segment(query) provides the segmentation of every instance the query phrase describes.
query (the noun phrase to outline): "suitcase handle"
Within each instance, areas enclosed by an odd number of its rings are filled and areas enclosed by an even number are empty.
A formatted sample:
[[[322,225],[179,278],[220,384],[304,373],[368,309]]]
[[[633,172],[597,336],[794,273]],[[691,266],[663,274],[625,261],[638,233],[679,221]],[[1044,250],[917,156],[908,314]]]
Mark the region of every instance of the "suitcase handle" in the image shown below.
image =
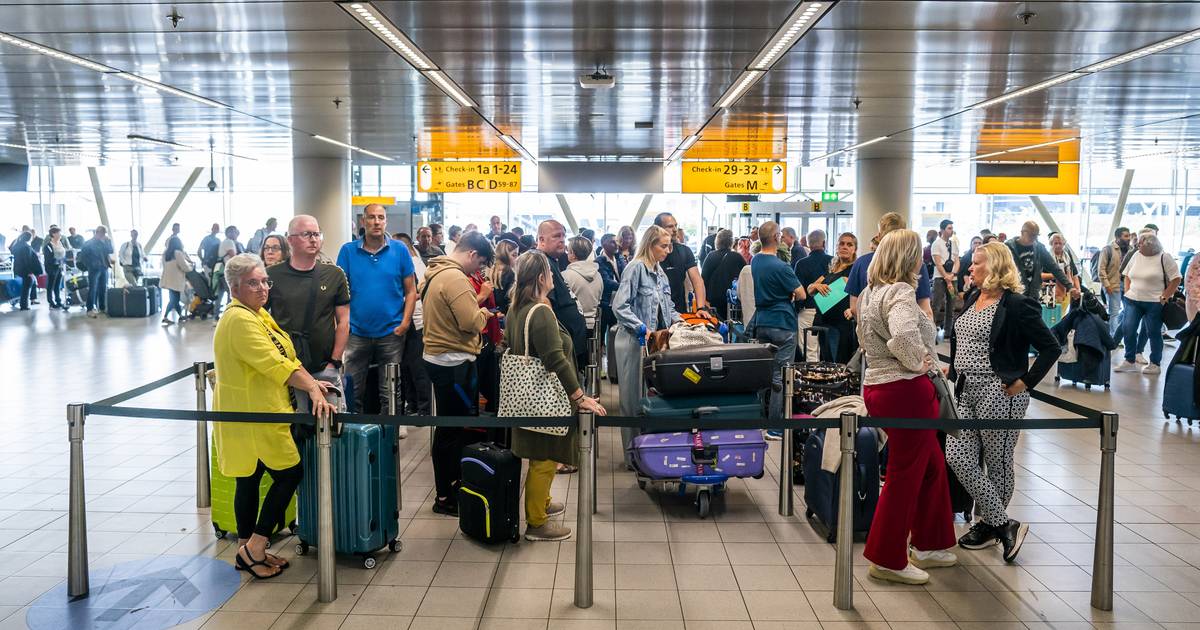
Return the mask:
[[[715,466],[717,462],[718,451],[717,447],[712,445],[706,447],[703,443],[701,431],[693,429],[692,434],[692,462],[697,465],[698,474],[702,474],[701,466],[706,465]]]
[[[693,418],[701,418],[710,415],[715,415],[720,413],[720,407],[716,406],[701,406],[693,410],[692,415]]]

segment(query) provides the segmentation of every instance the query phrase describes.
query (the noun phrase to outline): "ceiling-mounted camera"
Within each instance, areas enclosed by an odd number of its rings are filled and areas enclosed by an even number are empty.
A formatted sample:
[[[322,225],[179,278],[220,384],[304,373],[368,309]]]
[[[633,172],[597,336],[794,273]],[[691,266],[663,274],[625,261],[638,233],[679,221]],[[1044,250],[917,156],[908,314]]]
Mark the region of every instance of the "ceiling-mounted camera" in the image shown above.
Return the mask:
[[[208,188],[210,192],[215,192],[217,188],[217,184],[215,180],[210,179],[210,180],[207,185]]]

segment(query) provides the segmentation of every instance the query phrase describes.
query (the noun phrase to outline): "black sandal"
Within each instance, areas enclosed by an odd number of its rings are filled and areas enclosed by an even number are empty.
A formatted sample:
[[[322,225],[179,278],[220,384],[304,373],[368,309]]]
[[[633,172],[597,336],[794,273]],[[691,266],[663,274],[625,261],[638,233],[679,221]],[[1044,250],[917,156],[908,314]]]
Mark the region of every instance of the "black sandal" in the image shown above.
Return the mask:
[[[279,562],[279,564],[269,565],[270,566],[274,566],[281,569],[286,569],[290,567],[290,563],[285,559],[273,554],[267,553],[264,561],[273,559]]]
[[[257,573],[253,568],[257,566],[263,566],[273,568],[263,560],[254,560],[247,547],[241,546],[235,556],[235,563],[238,569],[245,571],[254,577],[255,579],[262,580],[270,579],[276,577],[282,573],[282,568],[278,571],[272,574],[264,575]],[[246,556],[251,559],[248,561],[242,557],[241,550],[245,550]]]

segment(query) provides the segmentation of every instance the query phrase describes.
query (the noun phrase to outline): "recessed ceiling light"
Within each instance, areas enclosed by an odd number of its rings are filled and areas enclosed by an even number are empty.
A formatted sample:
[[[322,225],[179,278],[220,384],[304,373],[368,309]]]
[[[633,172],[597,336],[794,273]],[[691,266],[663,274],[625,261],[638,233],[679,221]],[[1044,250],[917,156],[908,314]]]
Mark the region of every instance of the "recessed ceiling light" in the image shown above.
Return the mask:
[[[317,140],[341,147],[380,159],[393,162],[393,158],[388,157],[332,138],[317,134],[312,134],[311,137]]]
[[[448,95],[462,106],[474,108],[478,106],[476,102],[449,78],[444,72],[438,71],[423,72],[423,74],[437,85]]]
[[[417,69],[421,71],[436,70],[437,66],[408,37],[369,2],[338,2],[337,4],[351,16],[368,28],[396,52]]]
[[[812,2],[800,4],[793,12],[746,68],[750,70],[768,70],[812,27],[821,16],[831,8],[833,2]]]
[[[753,70],[746,70],[740,76],[738,80],[733,83],[720,98],[715,105],[716,108],[725,109],[731,107],[741,96],[765,74],[765,71]]]

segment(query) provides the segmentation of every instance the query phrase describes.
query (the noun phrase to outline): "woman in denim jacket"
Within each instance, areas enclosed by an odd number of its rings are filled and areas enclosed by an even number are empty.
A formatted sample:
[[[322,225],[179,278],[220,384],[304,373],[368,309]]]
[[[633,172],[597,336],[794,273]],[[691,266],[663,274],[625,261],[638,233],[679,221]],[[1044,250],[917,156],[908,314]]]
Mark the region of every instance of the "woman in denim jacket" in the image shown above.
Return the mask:
[[[619,286],[612,298],[612,309],[618,324],[618,330],[614,339],[620,400],[620,411],[623,416],[637,416],[642,386],[641,350],[638,336],[644,325],[644,336],[656,330],[668,328],[680,319],[671,299],[669,281],[659,265],[671,250],[671,235],[662,228],[652,225],[643,236],[635,257],[624,269]],[[622,427],[622,445],[626,447],[638,433],[637,429]],[[626,465],[632,464],[626,454]]]

